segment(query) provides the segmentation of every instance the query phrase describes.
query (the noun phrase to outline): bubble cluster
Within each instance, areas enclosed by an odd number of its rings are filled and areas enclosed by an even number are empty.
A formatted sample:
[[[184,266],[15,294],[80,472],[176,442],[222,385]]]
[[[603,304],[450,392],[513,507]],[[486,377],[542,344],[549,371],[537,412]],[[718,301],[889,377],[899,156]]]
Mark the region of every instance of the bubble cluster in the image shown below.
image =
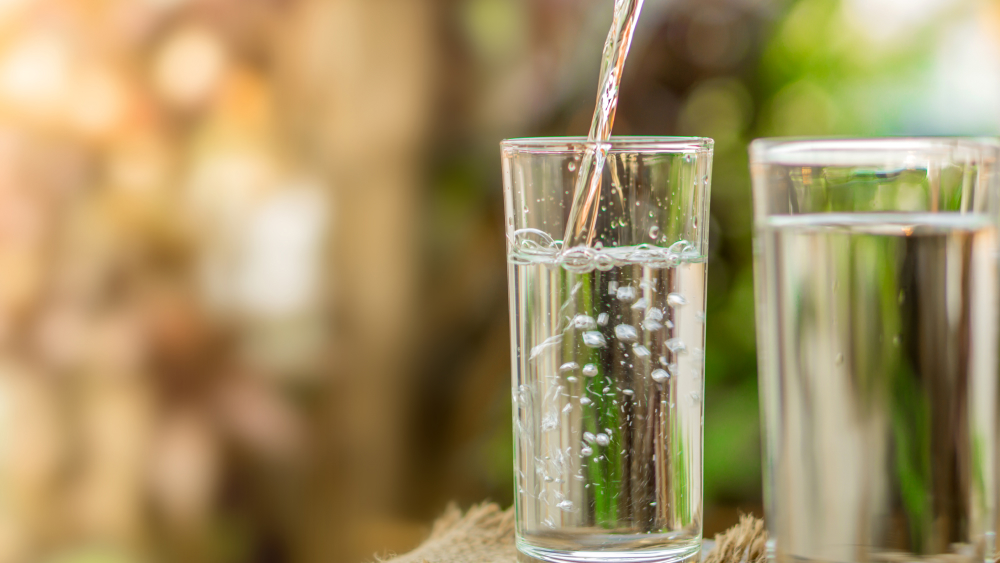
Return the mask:
[[[524,265],[539,263],[555,266],[560,266],[574,273],[588,273],[595,270],[609,271],[615,267],[628,264],[641,263],[656,268],[676,267],[684,262],[691,262],[704,260],[693,243],[683,240],[674,243],[668,248],[647,244],[626,247],[580,246],[564,249],[562,241],[555,240],[548,234],[538,229],[527,228],[515,231],[508,239],[508,259],[512,264]],[[635,288],[626,287],[622,288],[609,287],[609,291],[615,291],[620,300],[631,303],[637,298]]]

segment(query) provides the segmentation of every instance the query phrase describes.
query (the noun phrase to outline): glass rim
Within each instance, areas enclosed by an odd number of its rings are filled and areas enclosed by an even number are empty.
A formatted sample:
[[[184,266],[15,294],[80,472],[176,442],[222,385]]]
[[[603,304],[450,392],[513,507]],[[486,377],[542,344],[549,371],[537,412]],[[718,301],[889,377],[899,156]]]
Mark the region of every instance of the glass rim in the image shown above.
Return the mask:
[[[790,165],[850,164],[855,161],[859,164],[868,164],[878,160],[902,160],[915,157],[939,155],[946,151],[987,149],[995,155],[1000,151],[1000,140],[994,137],[958,136],[901,136],[897,137],[781,137],[759,138],[752,141],[748,149],[751,163]]]
[[[668,136],[616,136],[607,141],[591,141],[582,136],[555,137],[529,137],[506,139],[500,143],[504,151],[533,154],[571,154],[583,152],[589,148],[595,148],[600,145],[610,145],[610,151],[616,153],[671,154],[706,154],[714,149],[714,140],[706,137]]]

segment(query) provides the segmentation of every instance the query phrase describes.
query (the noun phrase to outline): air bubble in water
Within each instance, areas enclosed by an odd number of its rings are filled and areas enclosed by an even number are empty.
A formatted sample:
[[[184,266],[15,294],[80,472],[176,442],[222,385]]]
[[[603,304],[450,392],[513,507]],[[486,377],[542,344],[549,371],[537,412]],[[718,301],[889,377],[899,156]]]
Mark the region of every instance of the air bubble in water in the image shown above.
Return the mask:
[[[569,362],[561,365],[559,369],[560,372],[564,372],[571,371],[575,370],[579,368],[579,364],[575,362]]]
[[[687,163],[691,163],[693,160],[693,158],[691,154],[685,154],[684,159],[685,162]]]
[[[660,364],[664,367],[666,367],[670,364],[665,356],[660,356],[658,360]]]
[[[901,342],[901,338],[900,335],[897,335],[893,337],[893,344],[897,346],[899,346]]]
[[[647,309],[645,316],[646,319],[649,320],[661,321],[663,318],[663,312],[658,308],[653,308]]]
[[[563,407],[562,412],[565,413],[570,413],[573,409],[572,403],[568,403]]]
[[[662,329],[663,325],[655,320],[649,319],[648,318],[642,322],[641,325],[646,331],[654,332]]]
[[[571,376],[567,376],[566,380],[571,383],[574,383],[578,381],[578,378],[575,376],[569,375]]]
[[[596,267],[596,255],[594,251],[588,247],[574,247],[561,253],[561,261],[563,268],[573,273],[582,274],[592,272]]]
[[[598,368],[593,364],[586,364],[583,368],[582,372],[585,376],[592,377],[596,376],[598,373]]]
[[[651,374],[651,378],[655,381],[659,383],[665,382],[670,379],[670,374],[666,371],[662,369],[655,369]]]
[[[687,348],[686,344],[679,339],[675,338],[667,341],[666,344],[667,348],[674,354],[681,354],[686,352]]]
[[[701,401],[701,395],[693,391],[690,395],[692,405],[696,405],[697,404]]]
[[[608,313],[601,313],[598,317],[597,322],[599,326],[605,326],[608,324],[610,317]]]
[[[842,353],[838,353],[835,357],[835,365],[839,366],[843,364],[844,362],[844,356]]]
[[[556,428],[558,424],[558,417],[553,413],[548,413],[542,418],[541,427],[541,431],[550,431]]]
[[[650,228],[649,233],[649,237],[654,240],[655,240],[659,237],[660,231],[659,227],[654,225]]]
[[[594,434],[590,432],[584,432],[583,435],[584,440],[589,443],[594,443],[596,442],[596,438]]]
[[[614,281],[610,281],[608,284],[608,295],[613,296],[617,295],[617,293],[619,286],[618,282]]]
[[[571,173],[572,172],[576,171],[577,166],[576,163],[572,162],[568,164],[568,168]]]
[[[634,391],[631,389],[624,389],[623,388],[622,393],[628,396],[632,396],[634,395]]]
[[[582,456],[587,457],[591,456],[593,454],[593,450],[591,447],[587,446],[583,446],[580,451]]]
[[[580,400],[580,404],[584,406],[590,405],[593,401],[587,397],[581,397]]]
[[[636,310],[642,310],[646,308],[648,304],[645,298],[641,298],[631,306],[631,309]]]
[[[687,304],[687,300],[684,296],[677,293],[670,293],[667,300],[669,305],[672,307],[677,307],[682,306]]]
[[[603,433],[598,433],[595,437],[596,443],[601,446],[608,446],[610,443],[610,439],[608,435]]]
[[[616,292],[616,296],[619,301],[626,302],[630,302],[635,301],[636,297],[636,291],[634,287],[628,286],[619,287]]]
[[[625,324],[620,324],[615,327],[615,334],[618,339],[627,342],[635,342],[638,338],[637,330],[633,326]]]
[[[600,332],[594,331],[590,331],[583,334],[582,338],[585,345],[592,348],[601,348],[605,347],[607,343],[605,338]]]
[[[572,322],[574,327],[579,330],[592,330],[597,327],[596,321],[591,317],[587,315],[583,314],[579,314],[574,317]]]
[[[644,346],[636,344],[633,348],[635,355],[640,358],[645,358],[650,356],[651,354],[650,350]]]
[[[596,266],[598,270],[606,272],[612,270],[615,265],[614,259],[606,253],[599,253],[596,258]]]

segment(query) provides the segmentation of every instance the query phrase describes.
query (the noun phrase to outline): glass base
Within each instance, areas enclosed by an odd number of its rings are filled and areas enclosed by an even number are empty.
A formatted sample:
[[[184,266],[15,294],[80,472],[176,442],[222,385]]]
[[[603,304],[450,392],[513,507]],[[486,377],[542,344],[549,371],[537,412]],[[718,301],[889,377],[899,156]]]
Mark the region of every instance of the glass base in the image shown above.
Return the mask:
[[[518,557],[518,563],[535,563],[539,562],[556,563],[668,563],[695,562],[701,559],[702,544],[700,539],[681,545],[675,544],[659,549],[646,549],[631,551],[586,550],[560,550],[537,547],[530,544],[519,537],[517,541]]]

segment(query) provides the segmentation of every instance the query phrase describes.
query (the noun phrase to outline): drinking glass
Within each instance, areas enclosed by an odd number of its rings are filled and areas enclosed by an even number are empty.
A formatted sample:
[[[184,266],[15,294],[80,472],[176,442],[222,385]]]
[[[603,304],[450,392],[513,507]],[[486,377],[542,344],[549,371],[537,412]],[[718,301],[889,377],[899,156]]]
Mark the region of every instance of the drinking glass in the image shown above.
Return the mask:
[[[623,137],[599,144],[580,138],[516,139],[502,143],[511,327],[517,546],[522,553],[546,561],[678,561],[696,555],[701,549],[702,493],[702,410],[709,196],[713,145],[711,139]],[[583,156],[598,149],[607,152],[592,245],[564,249],[563,240]]]
[[[780,561],[860,562],[865,561],[992,561],[994,557],[998,315],[997,234],[998,203],[997,144],[986,140],[937,138],[893,139],[763,139],[750,147],[755,223],[754,245],[760,388],[764,450],[764,487],[771,556]]]

